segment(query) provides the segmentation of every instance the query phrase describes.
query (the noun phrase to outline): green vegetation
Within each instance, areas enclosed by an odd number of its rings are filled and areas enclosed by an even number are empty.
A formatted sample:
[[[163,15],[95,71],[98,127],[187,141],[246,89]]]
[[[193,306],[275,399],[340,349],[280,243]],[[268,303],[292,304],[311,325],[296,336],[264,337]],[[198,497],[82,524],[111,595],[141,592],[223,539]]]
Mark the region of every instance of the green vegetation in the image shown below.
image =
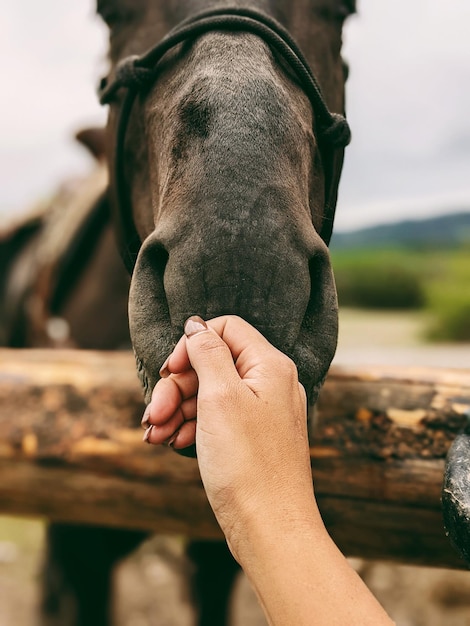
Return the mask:
[[[429,338],[437,340],[451,340],[470,341],[470,246],[448,254],[446,272],[429,283],[427,291],[427,298],[430,310],[434,312],[436,317],[436,322],[429,330]]]
[[[357,248],[333,250],[332,255],[340,306],[351,306],[370,309],[413,309],[424,308],[432,314],[433,322],[428,332],[428,338],[432,340],[461,341],[470,341],[470,242],[454,248],[426,248],[417,249],[396,246],[378,249],[368,248]]]
[[[385,262],[365,262],[361,259],[361,262],[352,262],[336,270],[336,280],[340,305],[370,309],[412,309],[421,308],[425,302],[425,297],[423,287],[418,275],[403,265],[394,261],[390,263]]]

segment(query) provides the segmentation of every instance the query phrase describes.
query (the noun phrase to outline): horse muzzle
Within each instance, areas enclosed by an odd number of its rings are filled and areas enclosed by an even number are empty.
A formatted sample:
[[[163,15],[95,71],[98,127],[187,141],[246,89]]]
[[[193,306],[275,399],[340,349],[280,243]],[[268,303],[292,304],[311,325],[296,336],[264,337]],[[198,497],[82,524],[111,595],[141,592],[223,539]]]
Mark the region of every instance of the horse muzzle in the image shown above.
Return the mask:
[[[327,249],[318,237],[319,246],[309,252],[288,247],[283,250],[281,245],[263,244],[256,234],[233,240],[230,235],[218,239],[217,246],[206,245],[201,248],[200,237],[181,242],[168,250],[153,234],[145,241],[139,254],[131,284],[129,303],[129,316],[131,336],[140,375],[148,403],[153,387],[159,379],[159,369],[183,332],[184,321],[191,315],[199,315],[207,320],[222,315],[238,315],[253,325],[274,345],[294,360],[299,372],[299,379],[306,388],[310,403],[314,402],[335,352],[337,336],[337,305],[336,292]]]

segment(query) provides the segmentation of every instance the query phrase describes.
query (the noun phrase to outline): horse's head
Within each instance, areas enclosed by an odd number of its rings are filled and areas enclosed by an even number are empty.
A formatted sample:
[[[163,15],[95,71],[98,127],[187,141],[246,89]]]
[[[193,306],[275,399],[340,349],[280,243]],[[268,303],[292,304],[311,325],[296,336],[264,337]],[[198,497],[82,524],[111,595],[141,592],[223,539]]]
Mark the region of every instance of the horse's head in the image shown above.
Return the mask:
[[[181,334],[186,317],[197,314],[207,319],[222,314],[237,314],[254,324],[271,342],[295,360],[301,380],[313,401],[335,352],[337,332],[337,300],[327,246],[331,231],[346,132],[342,120],[327,111],[342,112],[344,101],[344,69],[340,55],[342,22],[354,4],[343,0],[292,0],[239,2],[191,0],[98,0],[99,11],[110,27],[110,73],[102,100],[110,103],[109,144],[112,195],[119,212],[121,234],[133,271],[129,303],[130,329],[139,369],[148,396],[158,377],[159,368]],[[312,92],[316,85],[295,66],[298,61],[253,26],[252,8],[281,23],[300,43],[322,90],[326,104]],[[121,63],[130,55],[142,55],[178,24],[203,10],[238,7],[250,10],[219,18],[219,23],[195,28],[162,56],[160,49],[135,62]]]

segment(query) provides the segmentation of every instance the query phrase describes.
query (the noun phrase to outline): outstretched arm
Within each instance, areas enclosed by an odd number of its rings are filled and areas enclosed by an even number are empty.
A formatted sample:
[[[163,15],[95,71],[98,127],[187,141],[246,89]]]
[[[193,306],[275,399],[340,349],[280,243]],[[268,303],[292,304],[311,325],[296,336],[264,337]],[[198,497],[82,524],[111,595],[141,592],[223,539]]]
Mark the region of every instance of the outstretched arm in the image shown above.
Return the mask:
[[[199,318],[190,318],[185,327],[185,333],[166,363],[142,422],[147,427],[146,440],[153,444],[168,443],[178,449],[196,442],[199,467],[208,498],[233,554],[243,568],[255,589],[270,624],[277,626],[295,625],[340,626],[385,626],[393,623],[327,534],[317,506],[312,485],[307,429],[305,393],[298,380],[296,367],[290,359],[270,345],[262,335],[240,318],[228,316],[204,322]]]

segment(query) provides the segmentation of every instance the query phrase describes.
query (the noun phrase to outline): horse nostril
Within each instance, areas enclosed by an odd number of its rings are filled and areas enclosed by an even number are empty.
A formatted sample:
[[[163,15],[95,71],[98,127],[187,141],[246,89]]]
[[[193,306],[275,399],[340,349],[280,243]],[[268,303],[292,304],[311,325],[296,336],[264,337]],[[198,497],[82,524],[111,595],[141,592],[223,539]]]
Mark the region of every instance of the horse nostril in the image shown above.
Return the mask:
[[[332,303],[336,306],[336,289],[328,253],[324,254],[321,253],[310,258],[309,262],[310,284],[310,296],[307,314],[314,315],[318,313],[322,313],[327,302]]]
[[[156,244],[151,251],[150,258],[150,262],[153,269],[161,278],[163,280],[164,275],[166,266],[168,262],[169,256],[168,252],[162,244]]]
[[[336,347],[338,326],[336,290],[327,247],[320,244],[316,249],[313,255],[308,262],[310,277],[310,290],[308,302],[299,335],[289,355],[297,365],[299,373],[299,379],[306,389],[311,405],[315,402],[322,383],[335,352]]]
[[[139,274],[143,274],[147,277],[149,285],[153,285],[156,280],[163,287],[164,276],[167,265],[168,264],[169,254],[165,247],[159,242],[152,241],[149,245],[144,244],[143,249],[138,260]]]
[[[164,277],[169,257],[168,252],[162,244],[154,239],[149,238],[143,244],[139,254],[132,278],[129,293],[129,326],[131,338],[138,365],[139,374],[143,384],[148,403],[154,386],[159,378],[159,371],[165,359],[173,347],[177,338],[175,330],[172,326],[164,285]]]

